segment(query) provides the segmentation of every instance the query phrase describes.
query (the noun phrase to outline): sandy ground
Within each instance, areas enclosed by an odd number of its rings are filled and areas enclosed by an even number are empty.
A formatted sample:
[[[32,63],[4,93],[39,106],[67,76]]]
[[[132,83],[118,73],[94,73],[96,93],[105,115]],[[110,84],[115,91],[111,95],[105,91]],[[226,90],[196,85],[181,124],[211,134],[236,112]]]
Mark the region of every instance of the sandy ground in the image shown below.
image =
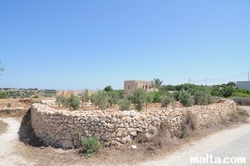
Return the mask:
[[[16,153],[15,152],[15,148],[19,146],[21,144],[19,141],[17,132],[18,132],[20,126],[20,122],[13,118],[0,118],[0,120],[1,120],[8,124],[7,131],[7,132],[1,135],[0,136],[0,166],[11,166],[22,165],[26,165],[27,163],[24,158]]]

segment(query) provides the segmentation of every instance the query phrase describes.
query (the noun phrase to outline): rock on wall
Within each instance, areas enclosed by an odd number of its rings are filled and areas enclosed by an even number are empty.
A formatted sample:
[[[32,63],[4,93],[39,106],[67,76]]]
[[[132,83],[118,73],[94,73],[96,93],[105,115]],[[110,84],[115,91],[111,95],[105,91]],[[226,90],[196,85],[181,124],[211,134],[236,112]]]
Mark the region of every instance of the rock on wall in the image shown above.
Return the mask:
[[[56,110],[45,105],[39,104],[33,104],[31,110],[31,118],[32,126],[36,135],[47,144],[55,147],[72,148],[81,146],[81,140],[82,138],[91,136],[100,139],[104,146],[125,144],[129,142],[140,133],[142,133],[150,137],[158,133],[157,132],[162,122],[167,123],[170,132],[174,132],[180,128],[182,122],[186,120],[186,116],[189,114],[195,115],[198,129],[204,125],[219,122],[225,118],[227,118],[229,113],[236,111],[236,104],[230,100],[226,100],[225,102],[212,104],[207,106],[196,106],[184,108],[180,108],[152,111],[145,111],[139,112],[131,110],[132,111],[127,111],[107,112],[98,110],[94,111],[78,111]]]

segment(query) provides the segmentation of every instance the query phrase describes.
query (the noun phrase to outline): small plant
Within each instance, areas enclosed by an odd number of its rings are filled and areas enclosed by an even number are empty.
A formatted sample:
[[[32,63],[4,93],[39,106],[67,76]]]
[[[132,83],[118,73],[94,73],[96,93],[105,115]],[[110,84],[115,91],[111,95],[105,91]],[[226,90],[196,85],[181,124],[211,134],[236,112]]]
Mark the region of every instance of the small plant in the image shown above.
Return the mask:
[[[160,99],[161,104],[161,108],[165,108],[164,107],[166,108],[168,105],[169,104],[172,102],[173,102],[174,98],[172,94],[168,94],[168,95],[161,96]]]
[[[11,107],[11,103],[8,103],[7,106],[9,109]]]
[[[69,109],[73,108],[71,109],[76,110],[79,108],[80,104],[80,99],[76,96],[73,94],[71,94],[70,98],[68,100],[69,105]]]
[[[188,107],[189,107],[193,105],[193,101],[190,93],[184,90],[181,90],[179,94],[179,100],[183,106]]]
[[[36,95],[32,98],[39,98],[39,95]]]
[[[129,110],[130,109],[131,101],[127,98],[129,97],[125,97],[124,99],[119,102],[120,110]]]
[[[102,147],[102,146],[99,140],[95,138],[91,137],[87,138],[82,139],[82,143],[85,147],[87,149],[85,154],[87,157],[91,157],[92,154],[95,153],[99,152]]]

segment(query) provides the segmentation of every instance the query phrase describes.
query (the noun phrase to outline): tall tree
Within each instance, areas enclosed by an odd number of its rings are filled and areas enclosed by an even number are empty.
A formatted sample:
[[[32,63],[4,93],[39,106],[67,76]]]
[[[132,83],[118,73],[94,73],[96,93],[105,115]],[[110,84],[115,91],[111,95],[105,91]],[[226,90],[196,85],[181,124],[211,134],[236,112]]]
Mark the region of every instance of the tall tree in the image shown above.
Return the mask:
[[[158,79],[155,78],[151,81],[153,88],[157,88],[159,90],[162,85],[163,81],[161,79],[157,78]]]

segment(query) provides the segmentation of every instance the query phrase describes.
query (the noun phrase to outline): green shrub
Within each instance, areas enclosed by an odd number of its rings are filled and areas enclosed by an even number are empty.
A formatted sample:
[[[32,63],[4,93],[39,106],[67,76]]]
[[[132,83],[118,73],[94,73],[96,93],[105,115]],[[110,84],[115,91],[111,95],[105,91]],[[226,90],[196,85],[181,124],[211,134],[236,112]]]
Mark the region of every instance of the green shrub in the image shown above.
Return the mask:
[[[250,98],[250,91],[245,89],[239,89],[235,91],[231,96],[232,97],[239,97],[246,98]]]
[[[192,97],[190,93],[184,90],[181,90],[179,94],[179,100],[183,106],[188,107],[192,106],[193,104],[193,102]]]
[[[168,95],[161,96],[160,99],[161,104],[161,108],[167,107],[169,103],[170,104],[172,101],[173,103],[174,98],[172,94],[168,94]]]
[[[153,92],[147,92],[146,95],[146,110],[147,108],[148,103],[152,103],[154,99],[154,95]]]
[[[211,104],[213,100],[212,101],[212,96],[208,93],[205,91],[197,91],[194,95],[194,103],[197,105],[206,105]]]
[[[155,103],[159,103],[160,101],[160,97],[162,96],[162,92],[160,91],[153,91],[154,98],[153,101]]]
[[[108,93],[105,91],[99,91],[95,93],[93,93],[90,97],[90,99],[93,105],[94,104],[95,106],[99,106],[97,107],[102,110],[106,109],[108,104],[109,98]]]
[[[38,97],[40,96],[36,95],[32,98],[40,98]]]
[[[7,99],[8,97],[7,93],[5,92],[0,92],[0,99]]]
[[[114,91],[109,91],[108,94],[108,98],[109,96],[108,102],[111,107],[117,104],[119,100],[119,98],[118,93],[117,93]]]
[[[9,109],[11,107],[11,103],[8,103],[7,106]]]
[[[82,139],[82,143],[85,147],[87,150],[86,149],[86,154],[84,154],[88,157],[89,157],[94,153],[95,153],[99,152],[102,147],[102,146],[99,140],[95,138],[90,137],[88,138]]]
[[[69,109],[73,108],[71,109],[76,110],[78,109],[80,105],[80,101],[79,97],[78,97],[73,94],[71,94],[69,99],[68,97],[68,99]]]
[[[125,97],[124,99],[119,102],[120,109],[119,107],[119,109],[123,111],[124,110],[130,110],[131,101],[127,98],[129,97]]]
[[[145,90],[141,88],[137,88],[133,93],[131,98],[133,99],[131,100],[134,105],[135,103],[135,108],[137,111],[141,111],[146,102],[147,99],[146,92]]]

